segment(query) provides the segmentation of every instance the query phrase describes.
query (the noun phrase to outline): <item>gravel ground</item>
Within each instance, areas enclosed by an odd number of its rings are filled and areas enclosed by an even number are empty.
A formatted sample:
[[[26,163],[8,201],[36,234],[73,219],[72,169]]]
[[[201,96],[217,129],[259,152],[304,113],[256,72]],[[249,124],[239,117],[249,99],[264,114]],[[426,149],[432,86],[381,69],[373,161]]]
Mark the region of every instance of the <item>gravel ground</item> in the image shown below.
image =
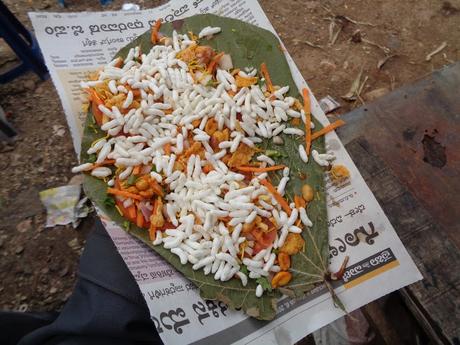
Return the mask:
[[[262,0],[261,4],[318,99],[330,94],[343,106],[330,116],[334,117],[381,96],[393,89],[418,79],[434,70],[459,59],[460,35],[460,1],[448,2],[431,0],[407,1],[390,0],[354,1],[335,0],[325,1],[276,1]],[[19,133],[17,140],[11,144],[0,144],[0,258],[0,308],[5,310],[55,310],[61,308],[71,292],[75,279],[78,260],[87,233],[93,221],[90,216],[76,231],[70,225],[44,229],[45,214],[37,193],[41,190],[67,184],[71,178],[70,168],[77,162],[61,105],[51,81],[40,81],[34,74],[28,74],[0,87],[0,104]],[[104,8],[96,1],[68,1],[68,8],[61,8],[56,1],[8,0],[4,2],[26,26],[31,27],[27,11],[96,11],[120,8],[123,1],[116,1]],[[14,57],[4,44],[0,44],[0,69],[14,61]],[[447,47],[429,61],[425,61],[426,55],[443,43],[447,43]],[[360,92],[348,94],[351,86],[361,73]],[[162,1],[132,1],[145,8],[159,5]],[[344,100],[345,94],[357,100]]]

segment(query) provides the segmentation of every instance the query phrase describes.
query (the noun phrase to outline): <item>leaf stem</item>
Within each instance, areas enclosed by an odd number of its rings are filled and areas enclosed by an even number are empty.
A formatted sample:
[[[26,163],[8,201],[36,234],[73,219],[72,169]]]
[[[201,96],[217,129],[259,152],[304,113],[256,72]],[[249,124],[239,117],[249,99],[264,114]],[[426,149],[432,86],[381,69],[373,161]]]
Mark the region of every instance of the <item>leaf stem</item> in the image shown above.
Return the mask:
[[[299,252],[305,259],[307,261],[315,268],[320,272],[323,273],[325,272],[318,266],[303,252]]]
[[[324,262],[320,252],[314,239],[311,233],[310,227],[309,229],[307,226],[307,232],[310,238],[313,243],[313,245],[315,249],[315,251],[320,261],[323,268],[323,272],[326,272],[327,270],[327,269]]]
[[[318,274],[313,274],[309,273],[294,269],[291,268],[290,271],[304,275],[309,276],[315,277],[323,279],[323,276],[322,276]]]
[[[344,305],[339,298],[335,292],[332,286],[325,276],[324,281],[324,282],[330,293],[335,307],[340,309],[347,314],[348,314],[347,310],[346,310]]]

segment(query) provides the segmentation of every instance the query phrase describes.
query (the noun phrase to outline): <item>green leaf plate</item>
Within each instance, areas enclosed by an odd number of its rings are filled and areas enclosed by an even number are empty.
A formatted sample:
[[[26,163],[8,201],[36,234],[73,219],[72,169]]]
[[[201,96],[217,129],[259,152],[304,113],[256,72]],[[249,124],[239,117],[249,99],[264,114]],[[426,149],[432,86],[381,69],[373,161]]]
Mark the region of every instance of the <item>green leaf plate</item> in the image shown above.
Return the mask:
[[[323,281],[324,274],[327,270],[328,242],[326,199],[324,187],[324,170],[311,160],[307,165],[301,161],[298,154],[298,145],[305,139],[298,137],[282,135],[284,142],[281,146],[267,140],[259,146],[263,149],[277,150],[280,154],[276,157],[277,164],[285,164],[291,168],[291,178],[286,191],[287,198],[292,202],[294,194],[301,194],[301,188],[306,182],[315,189],[315,199],[308,205],[308,214],[314,225],[313,227],[304,229],[302,235],[307,243],[302,251],[293,257],[291,271],[293,275],[292,281],[281,290],[266,291],[260,299],[255,296],[256,284],[252,279],[245,288],[236,278],[226,282],[215,281],[212,275],[205,276],[202,271],[193,271],[190,264],[182,265],[177,257],[161,246],[153,246],[146,230],[138,228],[133,223],[126,231],[144,242],[171,264],[186,277],[198,286],[202,298],[222,301],[234,309],[241,309],[249,315],[259,319],[268,320],[273,319],[276,313],[276,303],[282,292],[293,297],[299,297]],[[201,40],[201,44],[209,45],[219,51],[225,51],[231,55],[234,67],[259,67],[263,61],[267,64],[274,85],[290,85],[289,95],[301,99],[300,95],[292,78],[290,69],[278,40],[271,32],[237,20],[208,14],[195,16],[171,23],[163,24],[160,32],[170,37],[174,29],[181,33],[192,32],[197,33],[205,26],[219,26],[223,31],[209,40]],[[86,195],[113,220],[122,225],[124,220],[110,203],[104,202],[107,198],[105,182],[85,174],[84,187]],[[82,144],[82,163],[92,159],[86,153],[92,142],[105,134],[94,125],[92,114],[88,113]],[[141,51],[147,52],[151,49],[150,32],[146,32],[121,50],[117,55],[124,58],[132,47],[141,46]],[[319,138],[313,142],[313,149],[324,151],[324,138]],[[282,176],[280,172],[270,174],[271,181],[276,184]],[[322,128],[320,124],[314,119],[316,129]]]

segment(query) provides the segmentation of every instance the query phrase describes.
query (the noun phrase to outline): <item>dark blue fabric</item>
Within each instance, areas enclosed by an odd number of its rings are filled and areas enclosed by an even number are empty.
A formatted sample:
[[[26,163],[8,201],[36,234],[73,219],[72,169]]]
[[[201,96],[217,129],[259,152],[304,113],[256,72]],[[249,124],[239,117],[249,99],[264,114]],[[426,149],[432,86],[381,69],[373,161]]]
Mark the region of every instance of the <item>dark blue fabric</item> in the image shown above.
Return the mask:
[[[48,72],[45,65],[37,42],[35,38],[23,25],[5,5],[0,0],[0,37],[7,43],[20,59],[22,63],[8,71],[0,73],[0,83],[5,83],[12,80],[18,76],[29,70],[33,71],[43,80],[47,79],[48,75]]]
[[[73,293],[60,314],[40,314],[0,312],[0,344],[39,345],[96,345],[141,344],[163,344],[160,339],[150,318],[148,309],[137,285],[99,220],[94,230],[89,238],[81,258],[79,276]]]

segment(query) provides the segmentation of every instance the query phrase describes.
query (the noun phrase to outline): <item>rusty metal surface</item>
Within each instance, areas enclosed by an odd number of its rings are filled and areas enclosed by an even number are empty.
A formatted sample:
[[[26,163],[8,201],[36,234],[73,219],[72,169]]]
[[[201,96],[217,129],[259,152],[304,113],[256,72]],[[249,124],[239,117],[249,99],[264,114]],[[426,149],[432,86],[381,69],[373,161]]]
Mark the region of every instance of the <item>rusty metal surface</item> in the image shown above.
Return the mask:
[[[460,244],[460,90],[460,62],[457,62],[415,83],[398,89],[370,104],[350,112],[342,117],[348,124],[337,131],[344,144],[360,137],[365,138],[375,152],[432,216],[458,248]]]

